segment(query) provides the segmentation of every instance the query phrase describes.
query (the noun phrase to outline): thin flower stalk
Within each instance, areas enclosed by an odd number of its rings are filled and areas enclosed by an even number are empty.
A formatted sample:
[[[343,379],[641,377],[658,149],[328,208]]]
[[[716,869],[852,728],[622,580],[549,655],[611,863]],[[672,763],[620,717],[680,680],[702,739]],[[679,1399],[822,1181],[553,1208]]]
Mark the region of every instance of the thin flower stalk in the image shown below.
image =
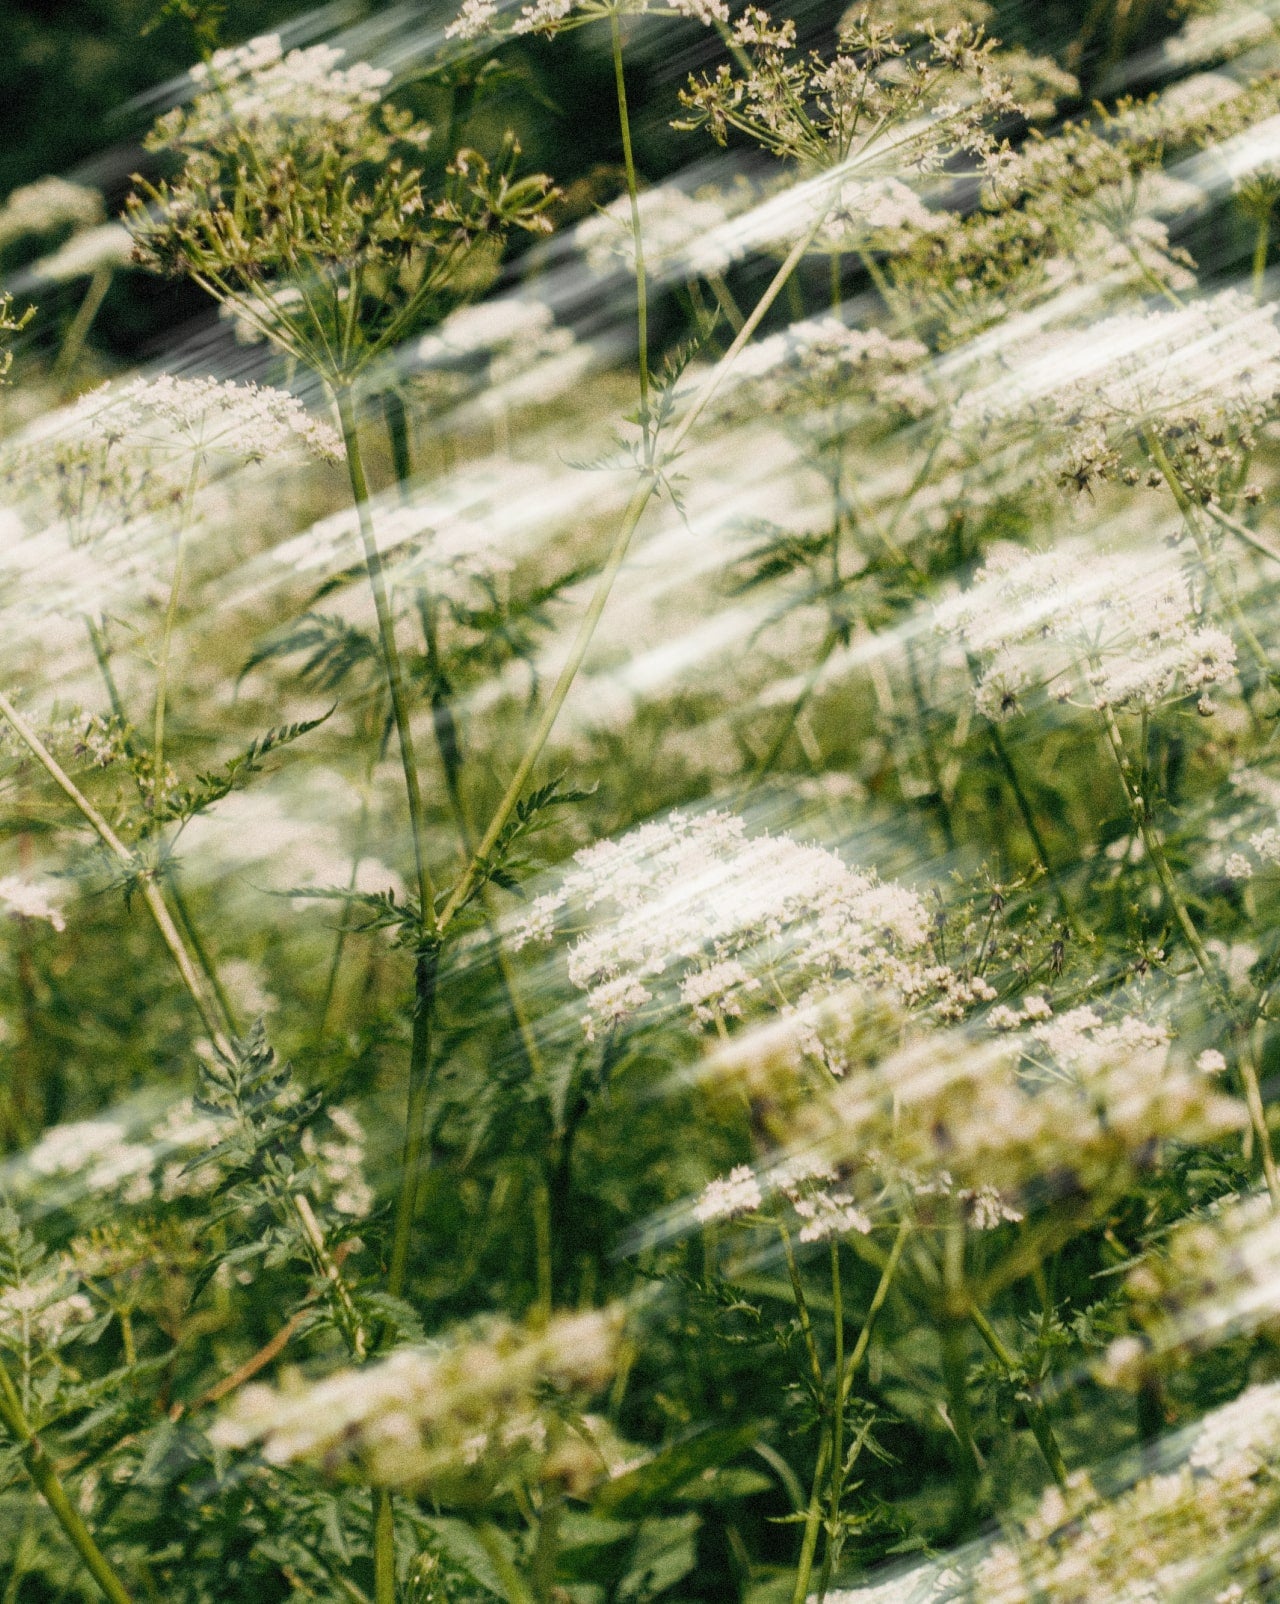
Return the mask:
[[[1273,672],[1268,657],[1221,568],[1218,557],[1203,528],[1198,514],[1178,476],[1156,431],[1149,426],[1143,428],[1143,442],[1174,497],[1186,527],[1194,542],[1209,583],[1225,608],[1252,658],[1262,683],[1270,684]]]

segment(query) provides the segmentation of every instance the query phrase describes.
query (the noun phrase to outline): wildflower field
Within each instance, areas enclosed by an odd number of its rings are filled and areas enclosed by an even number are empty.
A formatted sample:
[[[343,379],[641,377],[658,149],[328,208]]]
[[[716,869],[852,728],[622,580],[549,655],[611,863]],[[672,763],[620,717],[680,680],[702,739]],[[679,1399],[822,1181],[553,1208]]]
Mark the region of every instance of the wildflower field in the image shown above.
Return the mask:
[[[97,7],[42,169],[3,152],[0,250],[0,1604],[652,1604],[1253,1604],[1280,1599],[1280,185],[1280,0],[798,0],[440,0],[322,6],[115,0]],[[56,78],[58,56],[0,17],[0,52]],[[112,118],[74,109],[126,84]]]

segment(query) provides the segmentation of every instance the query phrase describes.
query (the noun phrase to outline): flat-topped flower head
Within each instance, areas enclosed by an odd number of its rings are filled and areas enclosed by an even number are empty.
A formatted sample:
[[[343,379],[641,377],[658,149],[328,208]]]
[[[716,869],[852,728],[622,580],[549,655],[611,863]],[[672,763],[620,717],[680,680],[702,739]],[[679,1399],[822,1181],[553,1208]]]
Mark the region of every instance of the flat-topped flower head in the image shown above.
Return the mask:
[[[957,422],[992,421],[1037,413],[1107,427],[1133,428],[1145,419],[1194,411],[1215,417],[1235,411],[1249,415],[1270,408],[1280,396],[1280,333],[1275,304],[1261,304],[1233,288],[1178,308],[1125,312],[1084,328],[1058,331],[1010,344],[1014,356],[990,385],[972,390],[956,408]]]
[[[718,410],[782,411],[794,406],[809,411],[845,399],[863,400],[887,411],[892,421],[904,412],[917,417],[931,406],[930,389],[921,371],[929,353],[921,341],[889,335],[877,328],[851,328],[831,314],[800,321],[747,347],[733,369]]]
[[[694,277],[703,261],[707,240],[725,225],[725,206],[719,197],[687,193],[671,183],[641,191],[638,201],[646,271],[656,277]],[[591,271],[603,276],[622,271],[634,273],[635,258],[629,198],[625,193],[577,226],[575,237]],[[733,253],[726,252],[713,270],[727,264]]]
[[[533,1480],[559,1481],[570,1469],[548,1427],[555,1414],[542,1407],[547,1398],[582,1399],[606,1386],[615,1367],[621,1322],[612,1310],[559,1315],[540,1333],[530,1333],[501,1320],[469,1340],[465,1335],[429,1350],[401,1348],[376,1365],[342,1372],[292,1392],[259,1385],[246,1387],[212,1431],[219,1447],[239,1450],[257,1442],[270,1465],[310,1462],[331,1469],[353,1463],[374,1486],[480,1488],[519,1467]],[[608,1467],[597,1450],[590,1468],[573,1462],[574,1480],[603,1479]]]
[[[539,898],[516,932],[516,945],[551,938],[563,910],[587,927],[569,953],[569,978],[589,997],[584,1026],[589,1038],[630,1018],[652,1001],[686,1008],[697,1024],[744,1016],[762,990],[760,973],[767,967],[776,986],[779,971],[799,990],[847,978],[906,992],[917,987],[931,923],[922,899],[913,891],[849,867],[834,853],[781,836],[750,835],[743,818],[715,811],[696,816],[677,814],[582,851],[558,890]]]
[[[1192,301],[1180,308],[1121,312],[1084,328],[1045,331],[1028,323],[1025,340],[1011,336],[1002,341],[995,376],[972,385],[952,411],[957,429],[980,432],[983,449],[989,449],[993,428],[1046,431],[1059,451],[1047,453],[1061,479],[1086,489],[1093,479],[1118,479],[1137,484],[1154,461],[1164,473],[1169,463],[1193,501],[1209,501],[1235,482],[1252,448],[1252,431],[1280,409],[1280,330],[1275,303],[1261,304],[1234,288]]]
[[[863,1173],[862,1193],[902,1175],[916,1177],[914,1185],[944,1177],[943,1195],[962,1187],[976,1199],[987,1188],[987,1211],[1001,1204],[1017,1210],[1048,1202],[1062,1179],[1091,1192],[1159,1161],[1162,1141],[1211,1142],[1242,1126],[1244,1108],[1174,1056],[1168,1027],[1135,1009],[1095,1005],[990,1038],[961,1030],[925,1037],[894,1057],[846,1077],[806,1123],[808,1139],[827,1127],[819,1148],[835,1168],[853,1177]]]
[[[734,63],[692,78],[680,97],[687,114],[677,127],[705,127],[719,144],[726,143],[731,130],[744,134],[772,153],[820,170],[854,162],[866,178],[938,170],[948,158],[963,153],[984,156],[996,148],[995,129],[1023,112],[995,56],[995,43],[985,38],[980,27],[962,23],[948,30],[896,31],[893,17],[884,21],[875,10],[845,15],[831,56],[799,50],[793,21],[776,22],[766,10],[751,4],[732,23]]]
[[[190,78],[196,92],[190,103],[169,113],[151,137],[152,142],[199,147],[233,132],[252,139],[261,155],[269,156],[294,139],[350,136],[379,102],[391,80],[390,71],[363,63],[339,67],[344,51],[327,43],[284,52],[279,35],[269,33],[237,47],[216,51],[209,60],[191,67]]]
[[[693,20],[708,26],[729,21],[730,12],[725,0],[621,0],[621,4],[600,0],[535,0],[518,8],[500,5],[496,0],[465,0],[461,10],[445,31],[447,38],[470,40],[506,32],[515,36],[537,34],[549,36],[598,21],[605,21],[614,14],[668,16]],[[503,14],[515,11],[508,21]]]
[[[300,448],[325,461],[339,462],[344,454],[341,438],[333,427],[312,416],[294,396],[282,390],[250,383],[239,384],[208,378],[188,379],[163,374],[133,380],[118,389],[109,385],[84,397],[71,412],[67,433],[107,445],[123,444],[128,450],[168,454],[221,456],[245,463],[260,462]]]
[[[0,879],[0,907],[14,917],[47,921],[57,933],[66,930],[65,919],[56,896],[54,882],[16,875],[8,875]]]
[[[1235,646],[1228,634],[1202,618],[1183,573],[1166,560],[1159,564],[1146,555],[1109,553],[1105,564],[1086,563],[1079,552],[1030,553],[1011,546],[993,552],[966,592],[939,610],[940,627],[958,635],[981,668],[975,703],[982,714],[998,722],[1020,711],[1026,692],[1043,687],[1063,701],[1085,696],[1095,707],[1150,712],[1167,702],[1193,696],[1202,700],[1235,677]]]

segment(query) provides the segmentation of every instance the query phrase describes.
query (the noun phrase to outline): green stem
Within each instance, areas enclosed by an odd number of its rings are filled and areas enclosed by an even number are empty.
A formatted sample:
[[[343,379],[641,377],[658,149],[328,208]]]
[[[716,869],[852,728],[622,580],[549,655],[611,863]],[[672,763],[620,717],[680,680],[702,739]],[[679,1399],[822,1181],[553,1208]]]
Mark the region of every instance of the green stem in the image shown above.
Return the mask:
[[[472,858],[444,905],[437,925],[441,934],[472,893],[482,867],[519,800],[555,724],[587,652],[640,519],[658,485],[660,477],[653,468],[645,473],[629,500],[618,531],[570,652],[553,688],[541,718]],[[701,415],[715,395],[734,362],[778,296],[824,222],[830,202],[791,250],[721,361],[716,366],[677,427],[664,455],[667,461],[674,457]]]
[[[177,878],[176,862],[171,858],[166,864],[166,882],[173,900],[175,913],[211,993],[218,1006],[227,1032],[234,1037],[239,1031],[235,1013],[212,958],[203,940]]]
[[[790,1236],[780,1212],[775,1215],[775,1221],[782,1244],[789,1278],[815,1387],[821,1394],[824,1384],[823,1368],[813,1333],[807,1300],[800,1277]]]
[[[652,461],[653,442],[651,434],[647,283],[637,183],[627,102],[619,11],[614,9],[610,13],[612,50],[615,74],[615,84],[630,210],[636,286],[639,377],[641,402],[640,413],[647,461]]]
[[[741,329],[745,320],[741,311],[722,273],[710,273],[708,277],[708,282],[720,307],[736,335]]]
[[[329,1249],[309,1199],[304,1192],[293,1192],[291,1196],[292,1205],[301,1225],[317,1269],[337,1303],[345,1336],[354,1358],[361,1362],[368,1354],[368,1337],[343,1276]]]
[[[553,1305],[552,1240],[549,1186],[541,1174],[535,1183],[532,1201],[536,1255],[536,1328],[544,1331],[550,1320]]]
[[[157,678],[153,725],[153,794],[157,802],[161,800],[163,788],[163,754],[169,663],[184,567],[185,539],[193,509],[202,455],[197,451],[192,467],[175,536],[174,563],[157,667]]]
[[[942,1370],[951,1410],[951,1422],[959,1448],[959,1463],[950,1535],[953,1540],[963,1534],[971,1520],[980,1471],[980,1459],[974,1438],[967,1383],[967,1359],[964,1341],[965,1320],[971,1310],[971,1301],[965,1280],[964,1265],[964,1222],[958,1216],[947,1225],[944,1246],[943,1280],[944,1286],[940,1328]]]
[[[0,1419],[20,1447],[23,1464],[46,1503],[105,1597],[113,1604],[132,1604],[130,1595],[95,1541],[88,1527],[69,1497],[41,1441],[31,1429],[17,1391],[6,1367],[0,1362]]]
[[[1068,1479],[1067,1469],[1046,1409],[1040,1399],[1026,1398],[1022,1400],[1027,1421],[1057,1484],[1065,1490]],[[976,1306],[970,1309],[970,1317],[975,1327],[1007,1374],[1012,1376],[1017,1367],[1016,1361],[983,1313]]]
[[[394,1512],[392,1495],[386,1488],[375,1488],[373,1494],[374,1572],[374,1604],[396,1604],[396,1586],[394,1532]]]
[[[477,1539],[491,1564],[508,1604],[537,1604],[533,1594],[510,1559],[500,1531],[491,1522],[479,1521],[472,1528]]]
[[[111,285],[113,270],[110,265],[104,264],[95,269],[84,297],[69,326],[53,368],[53,378],[62,380],[72,371],[80,355],[94,320]]]
[[[1268,543],[1259,535],[1214,502],[1210,502],[1203,510],[1222,527],[1230,531],[1259,553],[1273,562],[1280,563],[1280,551]]]
[[[749,786],[757,784],[770,773],[784,750],[799,718],[814,692],[823,670],[842,637],[841,631],[831,628],[826,633],[814,663],[811,667],[800,690],[790,705],[768,748],[756,764],[750,775]]]
[[[165,878],[172,896],[177,918],[211,994],[221,1013],[226,1030],[232,1036],[238,1031],[235,1015],[211,957],[203,942],[178,882],[176,862],[170,858],[165,865]],[[96,661],[107,692],[112,712],[123,733],[124,749],[131,758],[137,754],[128,732],[128,724],[123,703],[110,663],[110,651],[104,629],[86,614],[84,620]]]
[[[563,1512],[563,1495],[560,1488],[552,1482],[543,1487],[537,1538],[531,1566],[532,1591],[538,1604],[550,1604],[555,1596],[555,1569],[559,1546],[561,1519]]]
[[[1270,224],[1270,208],[1264,209],[1258,219],[1252,262],[1252,291],[1256,302],[1261,303],[1263,299],[1265,274],[1269,244]]]
[[[831,1430],[832,1447],[830,1473],[831,1483],[824,1559],[818,1587],[818,1604],[822,1604],[830,1574],[837,1542],[838,1526],[843,1490],[843,1470],[844,1452],[843,1440],[845,1389],[844,1324],[842,1287],[838,1240],[833,1237],[830,1243],[834,1339],[834,1391]]]
[[[388,1274],[388,1289],[394,1297],[402,1296],[407,1272],[409,1247],[416,1212],[433,1082],[431,1059],[431,1022],[438,968],[438,947],[432,946],[419,951],[415,960],[414,1010],[410,1054],[409,1078],[401,1184],[396,1210]]]
[[[353,395],[349,387],[336,387],[334,393],[346,449],[348,469],[357,512],[367,574],[375,606],[385,670],[399,744],[413,844],[422,933],[422,939],[415,957],[413,1014],[401,1183],[396,1208],[388,1274],[388,1290],[397,1298],[403,1293],[413,1221],[415,1216],[431,1091],[431,1018],[437,978],[440,928],[426,850],[424,814],[404,676],[397,646],[385,572],[370,513],[368,487],[361,454]]]
[[[874,1293],[856,1343],[846,1363],[842,1365],[839,1355],[842,1349],[841,1314],[838,1305],[836,1311],[837,1355],[837,1384],[835,1406],[837,1419],[843,1420],[852,1383],[867,1350],[875,1321],[886,1299],[911,1230],[911,1221],[904,1219],[899,1226],[898,1232]],[[831,1469],[832,1478],[828,1520],[828,1540],[818,1584],[818,1604],[822,1604],[830,1580],[834,1552],[830,1535],[836,1531],[843,1499],[846,1470],[838,1438]],[[835,1277],[838,1267],[833,1273],[833,1291]]]
[[[1176,471],[1155,430],[1149,424],[1143,426],[1142,435],[1146,449],[1169,487],[1181,514],[1185,525],[1195,544],[1209,584],[1218,596],[1253,659],[1264,685],[1271,682],[1271,668],[1267,655],[1227,581],[1221,573],[1218,557],[1203,527],[1197,510],[1177,476]]]
[[[340,387],[333,392],[342,431],[352,492],[356,507],[367,575],[374,601],[382,653],[397,734],[409,811],[421,921],[426,936],[434,937],[437,932],[434,891],[429,870],[425,836],[425,821],[405,681],[395,636],[393,618],[384,567],[370,513],[368,485],[360,449],[354,399],[349,387]]]
[[[831,1436],[825,1432],[821,1436],[811,1495],[806,1515],[803,1537],[796,1575],[792,1590],[790,1604],[804,1604],[807,1595],[821,1523],[823,1500],[823,1485],[827,1472],[831,1446]]]
[[[1079,920],[1059,881],[1029,801],[998,726],[994,723],[988,723],[993,749],[1012,793],[1040,865],[1052,888],[1064,918],[1078,940],[1087,944],[1092,941],[1092,935]]]

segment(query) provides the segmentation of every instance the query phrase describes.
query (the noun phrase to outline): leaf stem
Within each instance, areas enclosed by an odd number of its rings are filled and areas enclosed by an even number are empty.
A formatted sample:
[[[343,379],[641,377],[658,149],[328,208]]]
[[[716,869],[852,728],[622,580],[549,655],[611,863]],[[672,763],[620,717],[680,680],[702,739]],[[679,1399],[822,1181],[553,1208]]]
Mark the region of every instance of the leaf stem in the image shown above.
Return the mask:
[[[838,1305],[835,1312],[837,1341],[837,1382],[835,1402],[836,1419],[842,1422],[853,1380],[867,1350],[875,1321],[886,1299],[912,1227],[909,1219],[903,1219],[878,1282],[856,1343],[846,1363],[841,1362],[842,1338],[841,1310]],[[833,1535],[837,1531],[847,1469],[843,1459],[838,1435],[831,1467],[831,1487],[828,1520],[828,1540],[818,1584],[818,1604],[822,1604],[830,1579],[834,1561]]]

